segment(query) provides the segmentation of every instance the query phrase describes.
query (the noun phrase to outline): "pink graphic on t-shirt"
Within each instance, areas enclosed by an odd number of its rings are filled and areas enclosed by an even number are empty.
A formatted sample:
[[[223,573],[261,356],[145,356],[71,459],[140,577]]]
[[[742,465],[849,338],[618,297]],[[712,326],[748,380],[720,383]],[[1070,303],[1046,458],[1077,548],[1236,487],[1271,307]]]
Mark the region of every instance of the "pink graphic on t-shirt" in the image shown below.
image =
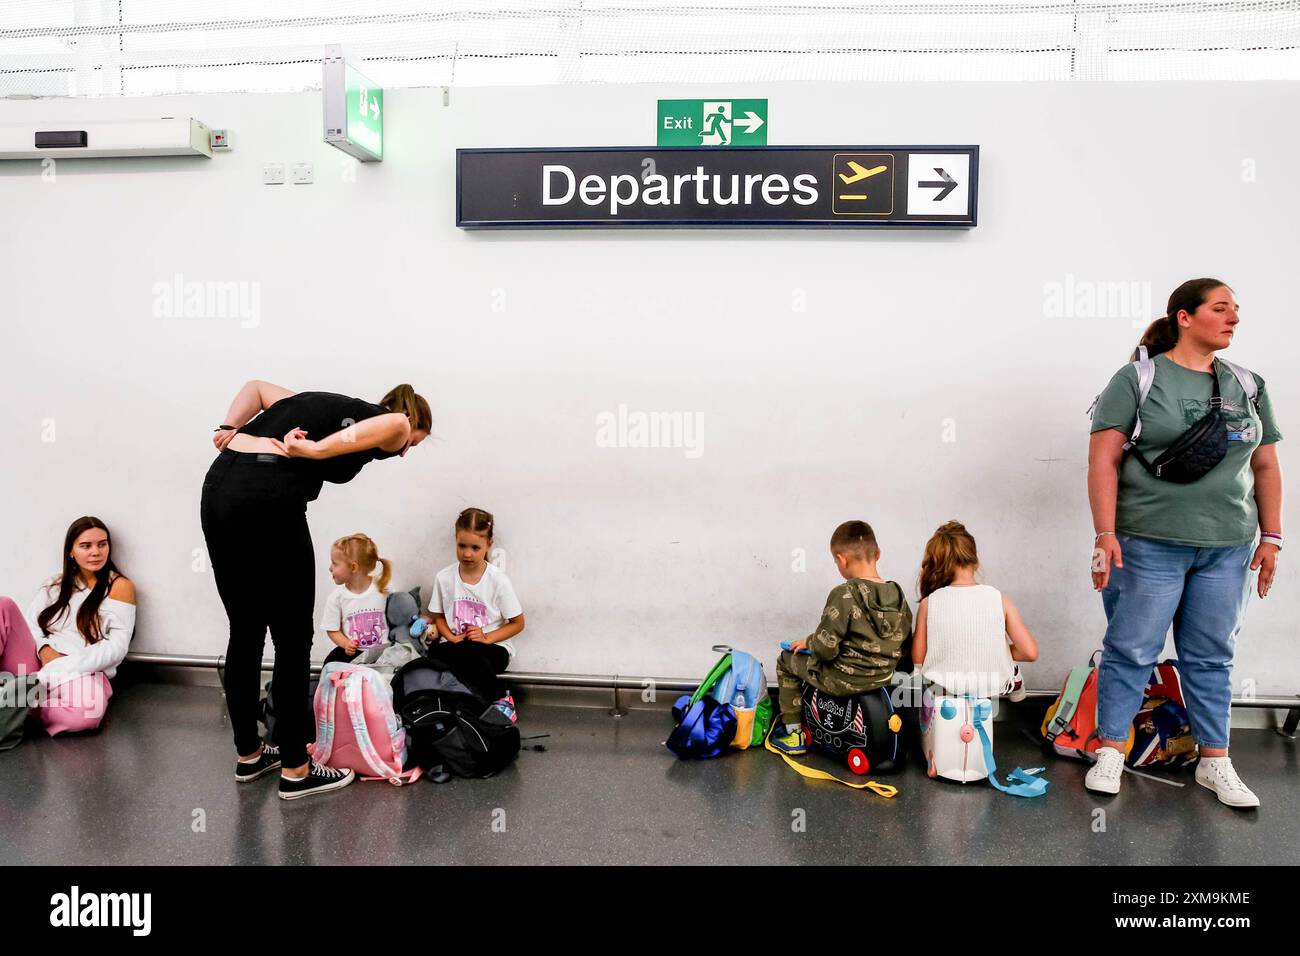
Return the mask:
[[[454,633],[458,635],[465,633],[470,627],[484,628],[488,621],[488,610],[486,605],[481,602],[470,599],[456,599],[453,603],[453,609],[451,626]]]
[[[364,648],[376,646],[382,642],[386,635],[386,625],[383,612],[378,610],[357,611],[348,616],[346,632],[350,638],[357,641],[360,647]]]

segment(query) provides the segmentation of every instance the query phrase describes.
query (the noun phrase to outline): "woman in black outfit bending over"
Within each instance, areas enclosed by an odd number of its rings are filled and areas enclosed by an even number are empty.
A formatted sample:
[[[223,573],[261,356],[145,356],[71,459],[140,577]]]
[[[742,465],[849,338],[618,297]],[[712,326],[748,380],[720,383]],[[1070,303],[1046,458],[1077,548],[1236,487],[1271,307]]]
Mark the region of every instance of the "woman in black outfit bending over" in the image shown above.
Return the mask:
[[[239,391],[213,440],[220,453],[208,471],[202,490],[201,522],[217,587],[231,625],[226,659],[225,692],[238,756],[236,779],[246,783],[281,768],[279,797],[289,799],[340,788],[353,781],[353,773],[324,767],[307,758],[310,656],[312,642],[316,561],[306,517],[307,504],[319,495],[323,482],[346,483],[372,460],[401,456],[428,436],[432,424],[429,404],[407,384],[393,389],[377,404],[327,391],[295,393],[267,382],[251,381]],[[262,654],[268,627],[274,647],[273,693],[277,712],[274,746],[260,740],[257,715]]]

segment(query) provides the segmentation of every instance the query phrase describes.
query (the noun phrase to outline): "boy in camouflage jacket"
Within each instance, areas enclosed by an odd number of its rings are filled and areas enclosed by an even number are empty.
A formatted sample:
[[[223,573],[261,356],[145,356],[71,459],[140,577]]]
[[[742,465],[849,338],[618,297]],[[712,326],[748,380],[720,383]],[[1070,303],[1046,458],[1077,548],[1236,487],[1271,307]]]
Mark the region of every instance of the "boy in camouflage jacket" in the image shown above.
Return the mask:
[[[839,526],[831,537],[831,552],[845,583],[834,588],[828,597],[817,631],[781,653],[776,661],[782,726],[778,725],[772,736],[772,744],[786,753],[801,754],[808,748],[802,725],[801,699],[804,682],[833,696],[849,697],[890,683],[904,643],[912,628],[912,613],[900,584],[880,578],[876,566],[881,553],[871,527],[863,521],[849,521]]]

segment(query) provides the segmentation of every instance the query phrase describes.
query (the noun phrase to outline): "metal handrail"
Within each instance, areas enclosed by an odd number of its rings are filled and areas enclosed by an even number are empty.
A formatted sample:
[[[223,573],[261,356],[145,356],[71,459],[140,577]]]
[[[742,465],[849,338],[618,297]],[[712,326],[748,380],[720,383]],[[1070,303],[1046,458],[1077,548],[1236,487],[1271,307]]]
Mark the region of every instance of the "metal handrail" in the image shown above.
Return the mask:
[[[616,675],[593,675],[510,671],[510,683],[525,686],[606,689],[641,689],[652,686],[657,690],[693,691],[699,684],[698,679]],[[130,652],[126,658],[129,663],[156,666],[174,666],[224,670],[226,656],[160,654],[147,652]],[[1231,704],[1238,707],[1277,708],[1290,709],[1300,706],[1300,695],[1292,697],[1278,696],[1234,698]],[[1060,693],[1056,690],[1027,690],[1027,697],[1054,698]],[[262,670],[271,671],[274,662],[263,659]],[[322,664],[311,664],[312,673],[319,674]]]

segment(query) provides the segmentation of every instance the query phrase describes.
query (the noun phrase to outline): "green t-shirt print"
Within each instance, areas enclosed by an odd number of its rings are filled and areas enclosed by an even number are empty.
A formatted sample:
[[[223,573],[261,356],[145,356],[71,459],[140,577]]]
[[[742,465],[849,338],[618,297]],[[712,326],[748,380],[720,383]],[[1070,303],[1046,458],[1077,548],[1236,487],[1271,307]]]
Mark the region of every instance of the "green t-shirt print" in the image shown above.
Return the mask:
[[[1232,371],[1216,361],[1215,367],[1229,431],[1242,434],[1229,442],[1226,458],[1199,480],[1183,485],[1156,479],[1131,455],[1125,455],[1120,465],[1115,529],[1123,533],[1201,547],[1239,546],[1253,542],[1258,524],[1250,459],[1257,447],[1281,440],[1264,380],[1256,374],[1260,410],[1254,409]],[[1150,462],[1190,427],[1208,412],[1212,389],[1211,373],[1186,369],[1162,354],[1155,357],[1155,374],[1147,400],[1142,407],[1142,429],[1137,448]],[[1136,369],[1130,363],[1116,373],[1100,396],[1092,419],[1091,432],[1112,428],[1130,437],[1137,412],[1138,382]]]

